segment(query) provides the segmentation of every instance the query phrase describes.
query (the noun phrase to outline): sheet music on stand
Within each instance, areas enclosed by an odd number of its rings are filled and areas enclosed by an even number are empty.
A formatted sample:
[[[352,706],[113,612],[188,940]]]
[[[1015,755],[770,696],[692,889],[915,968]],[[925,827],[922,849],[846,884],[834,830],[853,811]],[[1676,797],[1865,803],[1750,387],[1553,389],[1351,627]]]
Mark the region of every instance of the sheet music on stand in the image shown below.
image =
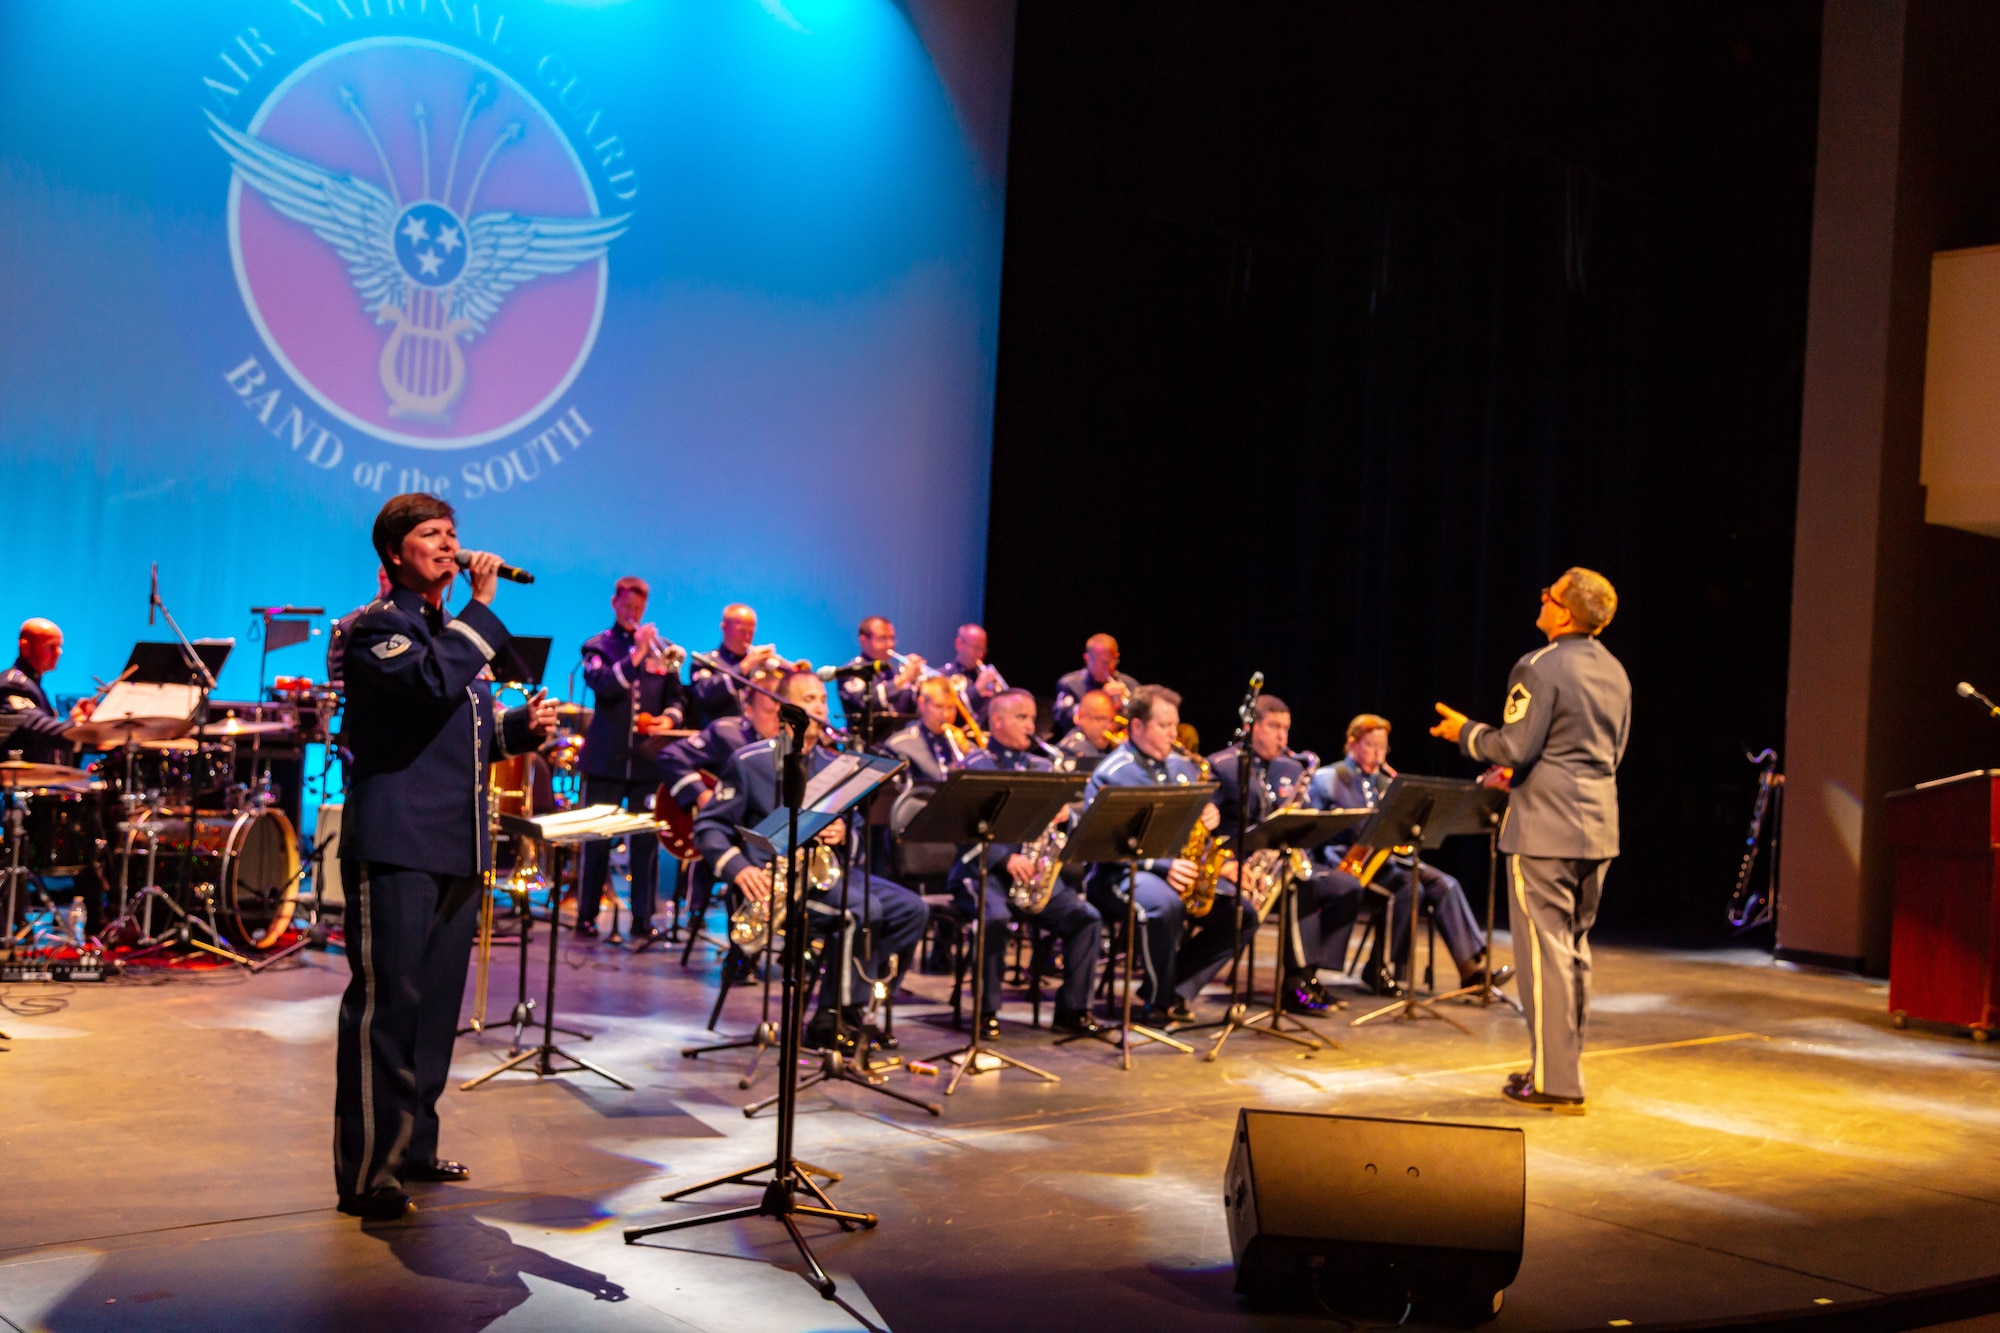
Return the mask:
[[[905,766],[903,761],[864,753],[844,753],[835,757],[821,772],[809,780],[798,818],[798,836],[802,846],[841,818]],[[771,855],[785,855],[791,850],[787,834],[791,816],[787,808],[779,805],[755,829],[738,828],[749,846]]]
[[[530,818],[502,815],[502,824],[509,830],[553,844],[590,841],[620,837],[633,833],[654,831],[657,827],[651,813],[629,812],[617,805],[599,804]]]

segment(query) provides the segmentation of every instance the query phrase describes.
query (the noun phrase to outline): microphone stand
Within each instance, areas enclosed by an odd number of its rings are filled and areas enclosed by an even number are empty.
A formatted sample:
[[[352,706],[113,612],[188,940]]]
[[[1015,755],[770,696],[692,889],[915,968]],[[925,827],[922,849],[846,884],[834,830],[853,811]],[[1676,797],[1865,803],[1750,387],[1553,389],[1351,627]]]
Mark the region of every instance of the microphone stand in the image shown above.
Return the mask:
[[[835,1220],[845,1232],[878,1225],[877,1214],[839,1210],[794,1155],[799,1065],[806,993],[805,963],[808,932],[804,926],[805,857],[798,854],[798,817],[807,784],[805,738],[813,719],[799,705],[780,699],[781,720],[789,732],[781,763],[781,796],[788,811],[787,830],[788,869],[785,888],[784,1000],[780,1033],[779,1085],[775,1153],[771,1161],[663,1195],[662,1201],[675,1201],[723,1184],[746,1184],[763,1189],[759,1203],[671,1222],[624,1230],[628,1246],[649,1235],[757,1217],[772,1217],[785,1228],[807,1268],[807,1278],[826,1300],[834,1299],[837,1288],[818,1261],[799,1226],[798,1216]],[[800,1194],[809,1195],[816,1203],[800,1203]],[[773,698],[779,697],[753,685],[754,689]],[[752,1179],[768,1171],[768,1180]]]
[[[189,682],[197,686],[198,696],[194,719],[194,734],[199,738],[207,724],[210,695],[217,687],[217,681],[160,596],[156,563],[153,567],[149,597],[149,626],[156,610],[163,618],[177,641],[184,663],[190,670]],[[206,893],[196,890],[207,912],[206,920],[185,910],[168,895],[159,894],[168,907],[180,918],[179,935],[182,943],[204,947],[191,939],[191,930],[194,925],[204,925],[215,945],[224,943],[215,919],[214,886],[207,886]],[[188,832],[182,851],[182,886],[194,886],[196,792],[191,786],[189,807],[186,813]],[[224,954],[245,965],[247,961],[239,956]],[[235,781],[233,767],[229,782]]]

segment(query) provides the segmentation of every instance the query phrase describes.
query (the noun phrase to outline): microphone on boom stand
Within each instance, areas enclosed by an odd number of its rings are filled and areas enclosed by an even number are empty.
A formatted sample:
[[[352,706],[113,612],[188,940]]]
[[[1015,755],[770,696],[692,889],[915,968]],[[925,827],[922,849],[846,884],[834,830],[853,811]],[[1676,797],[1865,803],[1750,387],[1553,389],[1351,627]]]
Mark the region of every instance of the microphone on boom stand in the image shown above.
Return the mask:
[[[1977,700],[1987,710],[1989,717],[2000,718],[2000,705],[1996,705],[1993,700],[1967,682],[1961,681],[1956,685],[1956,692],[1960,697]]]

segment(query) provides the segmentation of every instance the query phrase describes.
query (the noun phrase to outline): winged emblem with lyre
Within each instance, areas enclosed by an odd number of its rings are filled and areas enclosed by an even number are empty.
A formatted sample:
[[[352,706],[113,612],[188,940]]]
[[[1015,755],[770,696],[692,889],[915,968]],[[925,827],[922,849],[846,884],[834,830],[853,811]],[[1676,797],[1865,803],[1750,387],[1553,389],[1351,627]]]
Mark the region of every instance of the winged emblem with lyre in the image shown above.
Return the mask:
[[[492,93],[488,82],[475,82],[458,125],[441,190],[432,192],[428,118],[421,103],[414,108],[423,165],[419,196],[406,203],[380,142],[352,90],[342,89],[342,103],[359,122],[381,165],[385,187],[308,161],[229,125],[210,111],[211,135],[230,156],[237,176],[261,194],[280,215],[307,226],[345,262],[365,312],[393,329],[379,356],[378,371],[393,417],[444,424],[467,383],[462,342],[484,332],[514,288],[540,277],[559,274],[598,259],[627,227],[630,216],[565,218],[473,209],[480,185],[497,154],[524,136],[520,122],[509,122],[494,136],[458,206],[452,203],[457,168],[468,128]]]

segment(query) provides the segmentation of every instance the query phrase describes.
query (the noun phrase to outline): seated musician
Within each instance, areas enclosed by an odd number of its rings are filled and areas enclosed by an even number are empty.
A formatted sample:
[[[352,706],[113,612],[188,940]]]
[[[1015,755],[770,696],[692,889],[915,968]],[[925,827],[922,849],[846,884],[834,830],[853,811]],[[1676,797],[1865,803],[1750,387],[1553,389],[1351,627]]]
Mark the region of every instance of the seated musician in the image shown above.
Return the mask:
[[[778,806],[780,776],[772,740],[759,740],[740,749],[724,764],[719,785],[696,819],[694,839],[713,877],[753,900],[767,902],[774,890],[764,853],[743,847],[736,829],[756,826]],[[860,930],[869,930],[873,941],[866,960],[869,976],[885,979],[894,959],[909,959],[924,932],[929,910],[917,894],[886,879],[848,875],[844,902]],[[816,1010],[804,1036],[807,1044],[823,1050],[840,1043],[839,1022],[859,1023],[861,1005],[838,1009],[846,981],[842,949],[829,946]],[[821,746],[828,711],[825,687],[811,672],[788,672],[778,692],[812,716],[806,739],[808,781],[832,760],[834,752]],[[811,900],[830,910],[808,911],[809,927],[816,936],[836,936],[843,894],[839,885]],[[835,845],[846,837],[846,825],[836,823],[821,834],[821,840]]]
[[[1079,764],[1079,769],[1094,764],[1110,752],[1114,745],[1108,735],[1117,720],[1117,706],[1109,694],[1102,690],[1090,689],[1085,692],[1072,713],[1073,727],[1058,741],[1059,748]]]
[[[970,752],[969,743],[957,726],[957,701],[949,679],[934,676],[923,679],[916,696],[917,720],[890,736],[882,747],[890,756],[908,761],[910,780],[919,782],[942,783]]]
[[[1052,931],[1060,941],[1064,969],[1052,1026],[1058,1031],[1093,1036],[1101,1029],[1088,1010],[1102,932],[1102,917],[1067,880],[1058,878],[1050,899],[1038,914],[1023,917]],[[1031,691],[1010,688],[991,699],[990,734],[987,747],[970,752],[961,765],[965,771],[1053,772],[1060,754],[1035,738],[1036,705]],[[982,1039],[992,1040],[999,1035],[998,1016],[1009,917],[1013,915],[1008,892],[1011,883],[1028,879],[1034,866],[1018,845],[996,844],[988,849],[985,907],[987,925],[984,991],[986,1010],[979,1020]],[[973,847],[956,860],[951,876],[953,894],[962,910],[971,913],[981,877]]]
[[[754,641],[758,623],[757,614],[753,608],[741,603],[724,607],[721,625],[722,642],[710,655],[747,678],[776,657],[773,645],[756,645]],[[690,669],[686,694],[692,710],[688,715],[692,725],[701,726],[720,717],[741,715],[743,710],[737,682],[731,677],[695,663]]]
[[[45,674],[57,667],[63,652],[63,633],[52,621],[34,617],[21,624],[18,639],[18,654],[13,666],[0,674],[0,715],[18,719],[14,728],[0,743],[0,753],[18,750],[28,763],[71,763],[76,747],[63,733],[68,726],[89,718],[94,708],[94,700],[82,700],[65,715],[55,712],[40,684]]]
[[[1136,678],[1117,670],[1120,654],[1117,639],[1106,633],[1097,633],[1087,640],[1084,655],[1085,667],[1067,674],[1059,680],[1052,715],[1055,735],[1065,735],[1074,724],[1074,713],[1084,695],[1092,689],[1102,690],[1110,697],[1115,710],[1122,711],[1129,696],[1140,684]]]
[[[916,686],[925,665],[921,656],[909,655],[899,668],[891,657],[897,643],[894,623],[879,615],[871,615],[860,622],[857,632],[859,653],[844,666],[849,669],[880,663],[879,673],[869,676],[843,675],[838,678],[841,703],[848,726],[853,727],[864,710],[864,701],[871,700],[875,712],[908,714],[916,709]]]
[[[611,597],[614,625],[587,640],[582,649],[583,675],[594,694],[594,712],[586,732],[582,758],[584,803],[619,805],[634,811],[644,810],[660,781],[645,739],[679,727],[684,712],[683,689],[677,668],[663,658],[664,641],[653,624],[643,622],[650,586],[636,575],[618,578]],[[652,924],[658,877],[658,838],[646,832],[627,836],[633,940],[643,942],[657,934]],[[584,846],[576,925],[577,934],[595,938],[612,843],[600,839]]]
[[[1245,922],[1233,890],[1234,868],[1226,868],[1213,908],[1195,923],[1185,944],[1180,938],[1187,919],[1182,894],[1194,884],[1200,867],[1179,857],[1142,861],[1136,879],[1140,937],[1136,951],[1143,966],[1138,991],[1147,1011],[1144,1021],[1152,1026],[1192,1020],[1189,1002],[1227,964]],[[1129,701],[1130,735],[1094,770],[1085,794],[1085,805],[1107,786],[1190,785],[1203,781],[1198,761],[1174,749],[1179,725],[1179,694],[1159,685],[1135,687]],[[1127,867],[1107,862],[1094,867],[1087,881],[1090,900],[1106,918],[1126,916]],[[1220,811],[1212,803],[1203,807],[1201,824],[1212,831],[1220,824]]]
[[[1391,723],[1378,715],[1363,713],[1349,723],[1346,734],[1346,758],[1314,775],[1309,798],[1316,809],[1376,809],[1396,772],[1386,764]],[[1431,908],[1458,972],[1461,986],[1498,985],[1512,975],[1512,967],[1503,965],[1488,979],[1482,930],[1457,879],[1427,863],[1420,863],[1422,901]],[[1410,856],[1392,856],[1377,873],[1371,887],[1392,894],[1389,973],[1393,974],[1406,957],[1411,923]],[[1352,876],[1337,868],[1358,834],[1358,828],[1342,834],[1327,845],[1326,854],[1338,879],[1351,880]],[[1372,989],[1383,991],[1391,988],[1382,968],[1380,943],[1363,977]]]
[[[1288,747],[1291,712],[1286,702],[1269,693],[1257,698],[1250,736],[1251,750],[1248,810],[1243,807],[1238,771],[1242,758],[1235,747],[1207,756],[1219,788],[1216,800],[1221,815],[1220,832],[1235,841],[1240,816],[1250,830],[1284,806],[1308,806],[1306,763]],[[1311,880],[1296,884],[1298,934],[1282,936],[1284,977],[1281,989],[1284,1008],[1295,1013],[1320,1013],[1334,1003],[1316,975],[1321,967],[1340,968],[1344,963],[1348,932],[1361,906],[1362,890],[1356,879],[1322,867]]]
[[[959,626],[954,639],[954,658],[945,673],[979,722],[984,726],[992,699],[1009,687],[999,671],[985,660],[988,649],[988,636],[983,627],[974,622]]]
[[[667,818],[660,803],[672,803],[691,821],[711,800],[722,770],[731,756],[748,744],[774,737],[781,726],[778,705],[766,696],[745,691],[743,715],[715,719],[697,733],[673,742],[662,751],[656,763],[660,785],[655,804],[655,814]],[[689,919],[699,922],[708,909],[714,881],[705,861],[696,859],[688,888]],[[775,691],[785,674],[768,665],[751,678],[754,684]],[[747,975],[748,960],[736,959],[739,975]]]

